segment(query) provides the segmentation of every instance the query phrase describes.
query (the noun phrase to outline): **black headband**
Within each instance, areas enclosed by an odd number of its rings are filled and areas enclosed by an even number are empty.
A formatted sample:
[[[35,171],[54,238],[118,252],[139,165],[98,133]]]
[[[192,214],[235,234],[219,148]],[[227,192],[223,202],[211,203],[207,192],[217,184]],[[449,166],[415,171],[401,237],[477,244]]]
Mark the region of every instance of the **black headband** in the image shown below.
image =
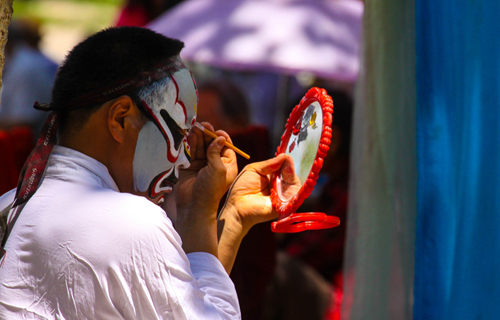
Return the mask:
[[[35,109],[43,111],[55,111],[72,110],[93,105],[99,105],[125,94],[129,93],[171,75],[185,67],[180,57],[176,56],[176,57],[168,59],[159,63],[145,71],[143,71],[132,77],[120,80],[110,85],[97,88],[87,93],[72,99],[64,104],[64,109],[56,108],[51,104],[47,103],[43,104],[36,102],[34,106]]]

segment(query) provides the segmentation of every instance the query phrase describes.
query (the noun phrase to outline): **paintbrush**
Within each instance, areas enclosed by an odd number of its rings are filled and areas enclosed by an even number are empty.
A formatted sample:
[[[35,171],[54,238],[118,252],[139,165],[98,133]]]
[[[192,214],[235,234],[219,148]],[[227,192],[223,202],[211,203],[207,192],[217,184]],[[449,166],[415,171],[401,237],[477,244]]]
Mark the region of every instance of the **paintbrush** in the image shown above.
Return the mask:
[[[206,128],[204,126],[197,122],[196,121],[194,125],[209,136],[215,139],[215,138],[219,137],[218,135]],[[231,149],[245,158],[249,160],[250,156],[236,147],[230,143],[226,141],[224,143],[226,147],[230,148]]]

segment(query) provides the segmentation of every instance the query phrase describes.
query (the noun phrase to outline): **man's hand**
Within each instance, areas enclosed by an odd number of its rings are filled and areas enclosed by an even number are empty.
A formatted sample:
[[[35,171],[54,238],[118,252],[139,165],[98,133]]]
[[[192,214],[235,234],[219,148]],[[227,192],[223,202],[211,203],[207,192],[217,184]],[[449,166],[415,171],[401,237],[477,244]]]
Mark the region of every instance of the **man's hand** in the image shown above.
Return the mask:
[[[278,217],[277,213],[273,208],[270,198],[271,179],[271,175],[281,168],[286,158],[286,154],[281,154],[276,157],[268,160],[251,164],[245,167],[234,183],[229,192],[226,203],[221,213],[218,225],[220,237],[219,244],[219,259],[228,273],[231,271],[240,243],[243,238],[252,226],[258,223],[271,220]]]
[[[273,208],[270,200],[271,174],[279,170],[286,158],[286,155],[281,154],[276,157],[268,160],[251,164],[245,167],[238,177],[231,189],[224,210],[229,211],[239,219],[245,234],[254,225],[258,223],[271,220],[277,217],[277,213]]]
[[[197,127],[193,127],[189,137],[191,149],[191,164],[189,168],[181,170],[179,180],[175,187],[175,190],[178,209],[184,207],[190,203],[198,202],[205,206],[218,207],[220,200],[236,177],[237,173],[237,165],[235,153],[228,148],[225,148],[223,144],[225,140],[231,142],[230,138],[226,132],[220,130],[215,133],[222,137],[214,139],[202,133]],[[208,123],[202,123],[206,128],[213,131],[213,127]]]
[[[209,252],[217,256],[217,243],[216,218],[219,202],[237,175],[237,165],[235,152],[224,147],[224,141],[230,139],[226,132],[220,131],[216,132],[220,137],[215,140],[205,135],[197,128],[193,128],[190,134],[191,156],[191,167],[180,171],[179,180],[174,189],[177,206],[177,213],[176,228],[183,241],[183,246],[186,253],[198,251],[204,251]],[[213,130],[212,126],[206,122],[202,124],[208,129]]]

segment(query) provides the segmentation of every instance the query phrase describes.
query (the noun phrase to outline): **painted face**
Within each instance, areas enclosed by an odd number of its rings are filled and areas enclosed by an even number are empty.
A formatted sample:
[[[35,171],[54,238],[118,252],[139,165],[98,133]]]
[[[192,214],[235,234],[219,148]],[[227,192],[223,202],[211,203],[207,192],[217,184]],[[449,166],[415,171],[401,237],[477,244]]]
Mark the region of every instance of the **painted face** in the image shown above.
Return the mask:
[[[161,195],[160,202],[163,198],[163,194],[171,192],[173,186],[177,181],[179,175],[178,168],[187,168],[190,164],[190,153],[188,139],[189,131],[196,120],[197,94],[195,83],[188,69],[183,68],[173,74],[161,91],[161,95],[156,96],[149,101],[143,101],[143,105],[154,121],[148,121],[142,128],[139,134],[134,157],[133,168],[134,187],[136,191],[147,192],[149,197],[154,199]]]

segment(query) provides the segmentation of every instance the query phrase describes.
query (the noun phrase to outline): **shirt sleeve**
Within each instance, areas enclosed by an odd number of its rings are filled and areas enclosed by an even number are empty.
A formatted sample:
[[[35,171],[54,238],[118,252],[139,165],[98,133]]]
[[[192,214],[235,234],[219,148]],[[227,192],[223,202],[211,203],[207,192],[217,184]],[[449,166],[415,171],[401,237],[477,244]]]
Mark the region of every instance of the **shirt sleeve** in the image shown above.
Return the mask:
[[[131,232],[137,239],[130,239],[134,244],[132,265],[121,272],[136,275],[129,278],[131,282],[129,286],[132,294],[130,298],[136,318],[158,319],[242,319],[236,291],[233,283],[218,259],[211,254],[203,252],[191,253],[187,256],[182,248],[181,239],[162,210],[161,217],[152,217],[152,221],[145,222],[145,217],[135,224],[135,232]]]
[[[233,319],[241,319],[239,304],[236,291],[233,283],[220,262],[216,257],[208,253],[202,252],[195,252],[187,255],[190,262],[191,269],[201,291],[205,292],[207,300],[209,300],[224,318]]]

